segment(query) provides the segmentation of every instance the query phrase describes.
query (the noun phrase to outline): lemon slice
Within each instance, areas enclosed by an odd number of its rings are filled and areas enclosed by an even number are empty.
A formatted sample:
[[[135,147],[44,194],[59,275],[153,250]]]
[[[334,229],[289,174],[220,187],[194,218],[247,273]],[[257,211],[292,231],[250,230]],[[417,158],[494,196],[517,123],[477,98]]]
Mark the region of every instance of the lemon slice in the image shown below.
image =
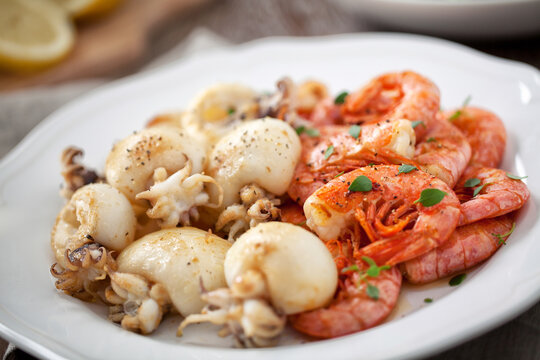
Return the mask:
[[[69,12],[72,17],[78,19],[96,17],[107,13],[116,7],[122,0],[55,0],[56,2]]]
[[[14,71],[31,71],[41,69],[57,62],[69,52],[74,43],[74,31],[71,23],[65,11],[56,4],[47,0],[10,0],[6,1],[0,0],[0,67]]]

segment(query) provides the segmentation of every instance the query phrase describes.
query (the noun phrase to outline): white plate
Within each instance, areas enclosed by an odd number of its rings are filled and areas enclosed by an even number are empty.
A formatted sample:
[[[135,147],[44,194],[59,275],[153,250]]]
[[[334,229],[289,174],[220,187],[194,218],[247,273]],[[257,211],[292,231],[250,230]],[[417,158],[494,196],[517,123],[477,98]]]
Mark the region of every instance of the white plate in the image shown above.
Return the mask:
[[[496,326],[515,316],[540,298],[540,226],[538,215],[540,132],[540,73],[529,66],[491,57],[452,43],[419,36],[372,34],[304,39],[288,38],[268,39],[225,50],[215,51],[186,59],[165,68],[115,82],[75,101],[55,113],[42,123],[4,159],[0,166],[0,333],[27,351],[47,358],[92,359],[253,359],[351,359],[360,356],[372,359],[406,358],[440,351]],[[391,321],[368,331],[332,340],[260,350],[231,349],[231,339],[216,340],[214,326],[204,326],[187,331],[184,338],[175,338],[173,329],[179,319],[169,318],[156,334],[145,337],[126,331],[107,321],[104,306],[87,304],[56,292],[48,269],[53,260],[49,245],[49,232],[62,202],[57,194],[60,178],[58,156],[64,147],[74,143],[86,150],[85,162],[94,167],[101,168],[112,143],[139,128],[153,115],[168,109],[181,108],[199,90],[218,81],[234,81],[251,85],[260,90],[271,89],[276,80],[287,73],[297,80],[317,78],[329,84],[334,92],[359,87],[372,77],[383,72],[411,68],[434,80],[441,90],[444,107],[458,106],[469,93],[474,103],[488,108],[501,115],[507,125],[509,142],[503,165],[508,171],[528,175],[532,199],[521,213],[516,230],[505,247],[472,274],[458,288],[450,288],[444,282],[428,288],[406,288],[400,308]],[[427,306],[422,300],[425,296],[435,297],[435,302]],[[296,337],[284,337],[283,343],[296,342]],[[227,343],[228,348],[216,346]],[[404,317],[400,315],[416,310]],[[208,343],[206,347],[195,344]]]
[[[529,35],[540,32],[540,0],[534,0],[336,0],[344,6],[361,16],[401,30],[446,36],[451,37],[485,39],[496,38],[506,38],[523,35]]]

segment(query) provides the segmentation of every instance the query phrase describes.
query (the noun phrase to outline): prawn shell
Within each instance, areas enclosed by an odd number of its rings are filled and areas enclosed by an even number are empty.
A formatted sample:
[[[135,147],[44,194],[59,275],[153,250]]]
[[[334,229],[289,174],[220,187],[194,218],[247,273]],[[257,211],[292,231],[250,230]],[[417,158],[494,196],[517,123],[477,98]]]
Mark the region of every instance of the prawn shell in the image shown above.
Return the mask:
[[[471,158],[471,148],[464,134],[450,122],[440,117],[436,118],[430,127],[426,136],[428,140],[419,143],[416,147],[414,160],[420,165],[423,170],[437,177],[453,188],[465,170]]]
[[[412,229],[403,231],[390,237],[381,237],[358,251],[358,257],[365,256],[371,257],[379,264],[393,265],[420,255],[438,246],[448,239],[456,227],[460,213],[459,202],[453,191],[442,181],[426,173],[416,170],[409,173],[400,173],[397,165],[376,165],[376,166],[360,168],[336,178],[315,192],[306,202],[304,206],[308,226],[313,230],[325,241],[334,239],[345,228],[352,225],[356,221],[355,216],[358,207],[363,207],[375,204],[401,200],[419,214]],[[439,203],[429,207],[425,207],[420,203],[415,203],[420,197],[422,191],[429,188],[438,189],[447,193]],[[349,186],[358,176],[366,176],[373,183],[372,191],[350,191]]]
[[[441,115],[447,119],[465,135],[472,149],[472,156],[470,162],[472,165],[495,168],[499,166],[505,151],[507,135],[504,124],[500,118],[495,114],[489,111],[475,107],[464,107],[466,108],[446,111]]]
[[[377,278],[368,278],[369,284],[378,288],[380,297],[376,300],[368,296],[366,290],[366,283],[358,281],[357,273],[353,274],[352,278],[345,280],[344,288],[339,290],[332,304],[324,308],[295,315],[289,317],[291,324],[296,330],[308,335],[319,338],[333,338],[368,329],[377,325],[384,321],[394,308],[399,296],[402,280],[401,272],[395,267],[382,271]]]
[[[409,282],[416,284],[424,284],[456,273],[470,268],[486,260],[494,254],[503,244],[500,238],[494,234],[502,235],[508,233],[512,229],[513,220],[511,216],[506,215],[492,219],[487,219],[457,228],[452,235],[449,240],[437,248],[417,258],[407,261],[400,266],[403,273]]]
[[[465,183],[468,179],[475,178],[480,179],[480,184],[485,185],[478,194],[461,204],[461,216],[459,222],[460,226],[464,225],[487,218],[491,218],[503,215],[519,209],[528,201],[530,194],[527,186],[523,181],[509,178],[504,170],[484,167],[478,167],[470,166],[466,171],[456,186],[455,191],[462,194],[471,194],[474,188],[466,188]]]
[[[410,121],[420,121],[424,124],[415,128],[417,138],[422,139],[438,111],[440,106],[440,92],[436,85],[424,76],[412,71],[399,72],[383,74],[373,79],[361,89],[347,96],[342,111],[342,115],[346,123],[370,123],[382,121],[388,119],[406,119]]]

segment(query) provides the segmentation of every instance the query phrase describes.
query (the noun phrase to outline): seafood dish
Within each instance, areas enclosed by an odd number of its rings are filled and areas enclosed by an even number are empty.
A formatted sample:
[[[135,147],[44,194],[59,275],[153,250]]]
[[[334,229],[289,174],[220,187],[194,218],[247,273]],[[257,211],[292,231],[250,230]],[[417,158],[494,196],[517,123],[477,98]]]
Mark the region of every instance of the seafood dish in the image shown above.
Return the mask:
[[[207,322],[219,325],[219,336],[229,336],[237,347],[274,347],[287,325],[312,339],[336,338],[368,329],[385,322],[396,306],[403,283],[424,284],[452,276],[451,285],[463,281],[466,271],[485,261],[506,244],[516,225],[516,213],[530,198],[524,175],[499,169],[506,145],[506,130],[500,118],[488,110],[470,105],[471,98],[455,109],[441,110],[439,89],[429,78],[412,71],[381,74],[355,92],[332,95],[323,83],[312,80],[297,84],[287,77],[278,81],[275,91],[262,94],[240,84],[218,84],[202,91],[183,112],[161,114],[150,119],[144,129],[138,129],[113,145],[102,170],[89,169],[82,163],[83,150],[72,145],[61,154],[64,204],[51,231],[51,246],[55,261],[50,270],[58,290],[82,300],[99,302],[108,307],[108,319],[129,331],[151,335],[169,312],[181,315],[177,336],[189,331],[192,324]]]

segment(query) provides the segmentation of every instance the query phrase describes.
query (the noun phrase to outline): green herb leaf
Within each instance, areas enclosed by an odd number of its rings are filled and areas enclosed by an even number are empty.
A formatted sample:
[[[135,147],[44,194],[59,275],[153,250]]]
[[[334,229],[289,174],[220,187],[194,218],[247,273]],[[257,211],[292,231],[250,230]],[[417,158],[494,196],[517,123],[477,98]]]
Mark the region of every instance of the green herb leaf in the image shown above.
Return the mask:
[[[349,266],[342,269],[341,272],[341,273],[345,273],[351,271],[359,271],[359,267],[355,264],[350,266]]]
[[[379,298],[379,289],[375,286],[371,284],[368,283],[366,289],[366,294],[371,298],[375,300],[378,300]]]
[[[302,125],[302,126],[297,127],[295,130],[298,135],[300,135],[304,133],[311,137],[318,137],[320,134],[318,130],[313,128],[309,128]]]
[[[466,278],[466,274],[462,273],[455,276],[450,279],[449,284],[451,286],[457,286],[461,284],[465,279]]]
[[[458,110],[447,119],[450,121],[452,121],[456,119],[461,116],[462,112],[461,110]]]
[[[474,197],[475,197],[481,192],[484,187],[491,184],[492,183],[485,183],[487,184],[483,184],[474,189],[473,196]]]
[[[372,258],[366,256],[362,256],[362,260],[368,263],[369,267],[367,271],[366,272],[367,275],[371,277],[378,277],[381,271],[390,269],[391,267],[387,265],[384,265],[379,267],[376,263]]]
[[[358,139],[359,136],[361,131],[361,127],[358,125],[352,125],[351,127],[350,125],[349,131],[348,131],[351,136],[356,139]]]
[[[447,195],[447,193],[438,189],[432,188],[427,188],[429,189],[424,189],[421,193],[420,198],[415,201],[414,203],[420,203],[424,206],[426,207],[430,207],[437,204],[441,202],[443,198]]]
[[[471,94],[470,96],[469,94],[464,101],[460,109],[459,109],[447,120],[452,121],[459,117],[462,113],[464,109],[465,108],[467,107],[472,98]]]
[[[351,183],[348,189],[350,191],[354,191],[367,192],[372,190],[372,184],[371,180],[367,177],[363,175],[360,175]]]
[[[361,257],[363,261],[364,261],[369,264],[367,265],[373,266],[377,266],[376,262],[371,258],[367,256],[363,256]]]
[[[348,92],[344,91],[343,91],[335,98],[334,103],[340,105],[338,104],[343,104],[345,102],[345,98],[348,96]]]
[[[325,161],[326,160],[331,156],[334,151],[334,147],[335,146],[331,145],[326,149],[324,156]]]
[[[236,110],[234,109],[236,108],[232,108],[232,107],[228,109],[228,115],[230,115],[234,114]]]
[[[433,299],[431,298],[425,298],[424,301],[426,303],[432,303],[433,301]]]
[[[425,141],[428,143],[432,142],[436,142],[436,138],[432,137],[430,137]]]
[[[416,170],[418,169],[414,166],[406,164],[402,164],[398,169],[398,175],[402,173],[408,173],[414,170]]]
[[[492,235],[499,239],[498,240],[497,246],[498,244],[499,246],[503,244],[504,244],[505,246],[507,237],[508,237],[512,234],[515,229],[516,223],[514,222],[511,229],[506,233],[504,234],[498,234],[492,233]]]
[[[295,225],[299,226],[302,226],[306,224],[306,220],[305,220],[299,223]]]
[[[463,108],[467,107],[471,100],[472,100],[472,96],[470,95],[468,95],[464,101],[462,105],[462,109]]]
[[[345,172],[346,171],[341,171],[341,172],[334,176],[334,178],[336,178],[344,174]]]
[[[417,127],[417,126],[421,124],[425,127],[425,123],[422,121],[412,121],[411,125],[413,129]]]
[[[480,179],[476,178],[470,178],[465,181],[464,187],[469,188],[475,187],[481,183]]]
[[[515,180],[520,180],[528,178],[528,176],[524,176],[522,177],[508,173],[506,173],[507,177],[508,177]]]

